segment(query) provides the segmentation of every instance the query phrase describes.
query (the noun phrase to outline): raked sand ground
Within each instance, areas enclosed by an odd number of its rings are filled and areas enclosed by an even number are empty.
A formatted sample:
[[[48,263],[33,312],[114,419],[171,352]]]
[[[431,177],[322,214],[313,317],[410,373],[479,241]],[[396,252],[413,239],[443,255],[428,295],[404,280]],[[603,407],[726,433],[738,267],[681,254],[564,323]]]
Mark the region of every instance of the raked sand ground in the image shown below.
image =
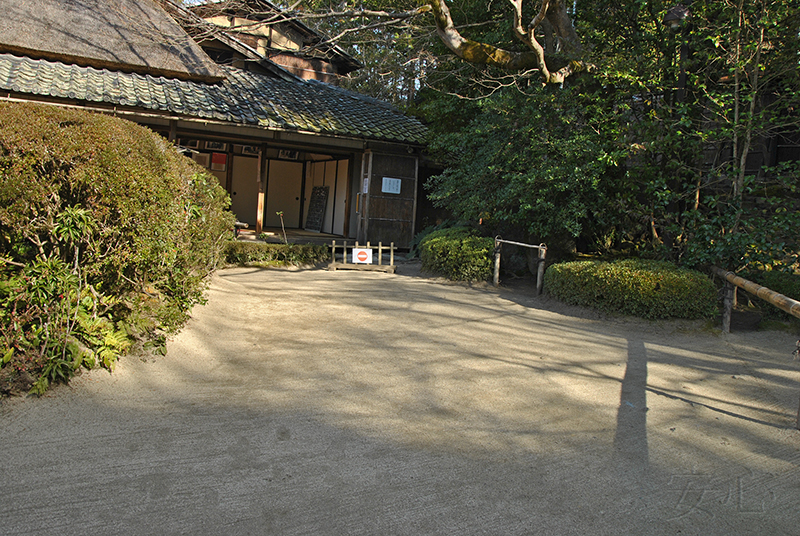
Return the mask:
[[[394,275],[353,271],[228,269],[214,276],[207,305],[196,307],[186,328],[171,340],[164,358],[125,357],[114,374],[92,371],[40,398],[14,399],[0,403],[0,534],[75,535],[675,535],[800,535],[800,432],[794,428],[800,394],[800,362],[791,360],[797,334],[774,331],[722,334],[700,322],[651,322],[601,315],[536,296],[522,284],[507,288],[459,285],[419,276],[411,263]]]

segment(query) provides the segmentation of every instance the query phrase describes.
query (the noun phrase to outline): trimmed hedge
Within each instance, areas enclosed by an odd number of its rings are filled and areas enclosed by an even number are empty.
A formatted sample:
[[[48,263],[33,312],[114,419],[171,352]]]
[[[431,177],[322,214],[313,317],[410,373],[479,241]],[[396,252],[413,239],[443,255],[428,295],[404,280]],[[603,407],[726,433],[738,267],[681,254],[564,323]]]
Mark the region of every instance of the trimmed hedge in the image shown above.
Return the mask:
[[[461,281],[484,281],[491,278],[493,263],[494,239],[478,236],[476,232],[466,227],[456,227],[434,231],[429,234],[420,242],[419,249],[422,268],[427,271],[440,274],[452,280]]]
[[[710,279],[700,272],[678,267],[668,262],[636,259],[626,259],[612,262],[590,261],[575,261],[550,266],[545,273],[545,288],[549,294],[564,302],[648,319],[681,318],[693,319],[711,317],[717,313],[717,292]]]
[[[313,265],[330,260],[330,250],[328,246],[307,244],[282,244],[236,241],[226,245],[224,252],[224,257],[227,263],[238,265],[262,265],[266,264],[275,265],[290,265],[294,266],[305,265]]]
[[[135,342],[163,347],[166,334],[181,328],[192,305],[202,301],[207,275],[217,267],[224,242],[230,241],[234,217],[226,210],[231,201],[216,179],[158,135],[148,129],[119,118],[44,105],[0,103],[0,395],[27,389],[41,394],[53,381],[66,381],[82,367],[113,367],[117,359]]]

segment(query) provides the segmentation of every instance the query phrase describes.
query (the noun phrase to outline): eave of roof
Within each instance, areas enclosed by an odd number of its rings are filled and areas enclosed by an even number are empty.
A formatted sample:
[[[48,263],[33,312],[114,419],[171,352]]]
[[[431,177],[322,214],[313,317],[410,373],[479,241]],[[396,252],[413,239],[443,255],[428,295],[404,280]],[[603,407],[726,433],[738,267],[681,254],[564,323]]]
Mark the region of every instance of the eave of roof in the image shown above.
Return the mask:
[[[86,67],[0,53],[0,89],[19,95],[28,95],[135,108],[174,115],[273,129],[417,145],[424,144],[426,129],[418,120],[403,114],[384,103],[332,86],[320,83],[278,78],[228,67],[221,67],[227,80],[214,84]]]

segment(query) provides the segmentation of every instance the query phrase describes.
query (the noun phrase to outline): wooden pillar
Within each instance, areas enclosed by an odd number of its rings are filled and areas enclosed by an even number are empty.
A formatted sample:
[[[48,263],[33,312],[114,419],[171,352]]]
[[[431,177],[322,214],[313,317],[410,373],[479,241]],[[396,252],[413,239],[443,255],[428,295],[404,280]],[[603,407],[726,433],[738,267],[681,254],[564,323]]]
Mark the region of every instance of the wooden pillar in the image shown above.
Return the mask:
[[[263,231],[263,218],[265,198],[266,183],[267,181],[265,176],[267,168],[265,164],[266,154],[266,148],[263,144],[259,149],[258,168],[258,195],[257,204],[256,227],[255,233],[257,238]]]

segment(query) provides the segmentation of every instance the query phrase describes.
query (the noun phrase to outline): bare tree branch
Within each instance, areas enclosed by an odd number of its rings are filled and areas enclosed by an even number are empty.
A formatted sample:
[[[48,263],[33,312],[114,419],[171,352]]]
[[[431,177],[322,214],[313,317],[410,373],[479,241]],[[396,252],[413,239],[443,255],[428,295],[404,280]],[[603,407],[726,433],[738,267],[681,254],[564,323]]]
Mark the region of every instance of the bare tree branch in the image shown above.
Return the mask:
[[[548,84],[558,84],[574,74],[592,69],[581,56],[583,48],[567,11],[564,0],[507,0],[514,17],[510,29],[527,50],[513,51],[465,37],[460,31],[474,25],[456,26],[446,0],[431,0],[413,9],[395,12],[377,9],[339,7],[325,11],[307,12],[299,8],[303,0],[296,1],[285,11],[269,11],[269,6],[254,7],[254,3],[243,0],[229,0],[225,2],[208,2],[201,5],[206,17],[214,11],[229,13],[239,12],[251,15],[257,20],[237,22],[236,30],[243,31],[254,28],[290,22],[334,20],[343,21],[346,27],[337,29],[333,36],[308,44],[310,48],[336,44],[355,35],[389,27],[407,28],[411,22],[431,13],[438,38],[457,57],[469,63],[490,66],[517,73],[538,71],[542,82]],[[536,14],[526,25],[523,19],[525,1],[537,2]],[[197,32],[214,32],[207,27]],[[367,19],[363,23],[358,19]]]

